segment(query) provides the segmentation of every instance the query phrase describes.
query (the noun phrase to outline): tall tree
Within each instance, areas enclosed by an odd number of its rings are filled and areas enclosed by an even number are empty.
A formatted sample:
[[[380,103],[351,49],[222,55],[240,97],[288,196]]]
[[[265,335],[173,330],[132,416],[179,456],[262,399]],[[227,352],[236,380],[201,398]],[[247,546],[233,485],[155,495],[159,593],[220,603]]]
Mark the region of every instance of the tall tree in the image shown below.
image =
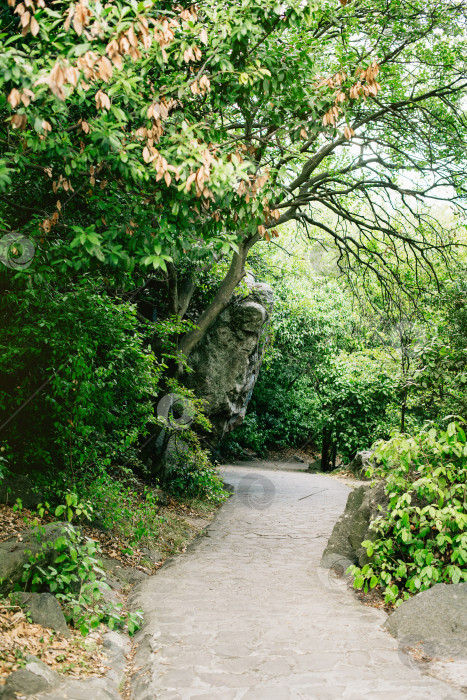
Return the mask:
[[[0,202],[4,232],[29,236],[36,248],[36,257],[27,272],[31,284],[49,274],[50,266],[71,278],[103,269],[106,276],[136,269],[142,287],[147,283],[148,270],[162,271],[170,292],[170,312],[187,313],[199,270],[223,256],[232,260],[214,298],[197,315],[197,326],[182,337],[179,348],[188,356],[226,304],[244,273],[248,251],[260,240],[278,236],[277,225],[295,219],[315,239],[323,230],[335,240],[345,266],[355,259],[363,269],[397,279],[397,268],[387,268],[378,240],[394,251],[413,250],[419,267],[436,276],[430,256],[432,250],[447,254],[450,246],[422,202],[449,198],[457,207],[463,207],[466,173],[463,104],[467,75],[464,62],[466,3],[462,0],[388,0],[361,0],[354,2],[275,0],[170,5],[164,2],[101,2],[59,0],[51,6],[43,0],[10,0],[0,11],[2,26],[0,65],[2,104],[0,179],[4,189]],[[20,267],[10,252],[10,267]],[[329,212],[337,223],[329,227]]]

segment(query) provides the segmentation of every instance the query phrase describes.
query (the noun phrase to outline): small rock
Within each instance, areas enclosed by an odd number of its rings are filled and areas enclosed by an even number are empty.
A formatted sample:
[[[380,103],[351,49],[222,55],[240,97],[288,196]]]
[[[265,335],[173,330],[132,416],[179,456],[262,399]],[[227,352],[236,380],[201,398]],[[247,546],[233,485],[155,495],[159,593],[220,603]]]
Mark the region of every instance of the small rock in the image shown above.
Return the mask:
[[[290,460],[290,462],[305,463],[305,460],[300,457],[297,455],[293,455]]]
[[[163,557],[163,556],[159,550],[150,548],[143,547],[142,549],[141,547],[141,551],[145,556],[145,557],[155,563],[162,561]]]
[[[25,667],[19,669],[8,676],[5,684],[1,689],[0,700],[13,700],[17,693],[26,696],[48,691],[62,683],[59,675],[45,664],[29,654],[27,658],[28,662]]]
[[[119,686],[123,680],[125,675],[125,669],[127,661],[126,655],[130,650],[130,643],[126,635],[113,631],[109,631],[103,635],[103,647],[109,660],[108,663],[111,668],[107,676]]]
[[[121,599],[116,591],[120,590],[124,586],[118,585],[113,585],[108,579],[105,581],[99,581],[97,585],[107,603],[110,603],[114,606],[122,603]]]
[[[123,566],[120,561],[109,557],[103,556],[101,559],[101,564],[107,575],[107,581],[112,588],[117,589],[121,588],[126,585],[137,583],[147,578],[149,575],[135,568]]]
[[[41,625],[46,628],[54,630],[66,637],[71,636],[66,621],[59,603],[55,597],[49,593],[31,593],[19,592],[12,594],[12,600],[28,612],[33,623]]]
[[[373,454],[372,450],[358,451],[353,459],[349,464],[348,468],[352,473],[360,479],[366,479],[366,471],[370,465],[370,459]]]

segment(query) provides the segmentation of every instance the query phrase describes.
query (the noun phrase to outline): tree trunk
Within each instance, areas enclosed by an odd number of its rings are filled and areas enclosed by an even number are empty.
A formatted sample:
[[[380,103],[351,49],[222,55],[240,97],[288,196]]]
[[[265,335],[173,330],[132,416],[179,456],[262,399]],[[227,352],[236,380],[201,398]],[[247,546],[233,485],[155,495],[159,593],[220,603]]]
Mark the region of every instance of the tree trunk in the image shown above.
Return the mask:
[[[402,400],[401,411],[401,423],[400,432],[403,433],[405,429],[405,419],[407,406],[408,388],[406,387],[405,386]]]
[[[332,451],[332,468],[334,469],[336,468],[337,450],[338,444],[337,446],[337,441],[333,444]]]
[[[248,253],[250,249],[259,239],[259,235],[256,235],[251,238],[247,239],[240,244],[238,253],[234,253],[229,269],[225,277],[222,281],[216,294],[212,302],[201,314],[196,322],[197,327],[184,335],[181,339],[179,345],[179,349],[182,354],[188,357],[196,345],[204,336],[206,332],[219,315],[227,306],[230,301],[235,288],[245,275],[245,264]]]
[[[323,472],[328,471],[330,455],[331,437],[331,431],[327,428],[323,428],[322,437],[322,446],[321,465],[321,469]]]

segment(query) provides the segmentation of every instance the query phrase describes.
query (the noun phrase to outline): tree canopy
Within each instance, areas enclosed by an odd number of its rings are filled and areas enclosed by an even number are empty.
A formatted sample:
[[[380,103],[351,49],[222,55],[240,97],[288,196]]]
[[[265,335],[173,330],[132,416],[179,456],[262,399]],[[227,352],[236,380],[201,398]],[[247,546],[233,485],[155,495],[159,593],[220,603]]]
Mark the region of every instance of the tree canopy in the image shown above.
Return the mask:
[[[465,3],[448,0],[427,3],[394,0],[383,7],[373,0],[352,3],[255,1],[171,5],[163,2],[24,1],[9,0],[0,13],[2,26],[0,63],[2,87],[1,208],[3,232],[18,232],[31,238],[37,251],[30,274],[47,277],[51,268],[71,276],[105,268],[107,277],[135,270],[142,275],[190,259],[195,265],[237,252],[213,306],[183,343],[187,353],[229,298],[243,273],[246,254],[260,238],[278,237],[277,225],[293,219],[303,225],[312,239],[325,232],[336,242],[345,267],[355,260],[384,279],[398,274],[385,266],[385,246],[402,259],[408,249],[415,251],[418,268],[436,274],[430,255],[433,249],[447,255],[450,243],[422,202],[446,198],[462,208],[465,183],[465,145],[462,98],[466,87],[465,54]],[[174,309],[185,310],[187,300],[176,290]]]

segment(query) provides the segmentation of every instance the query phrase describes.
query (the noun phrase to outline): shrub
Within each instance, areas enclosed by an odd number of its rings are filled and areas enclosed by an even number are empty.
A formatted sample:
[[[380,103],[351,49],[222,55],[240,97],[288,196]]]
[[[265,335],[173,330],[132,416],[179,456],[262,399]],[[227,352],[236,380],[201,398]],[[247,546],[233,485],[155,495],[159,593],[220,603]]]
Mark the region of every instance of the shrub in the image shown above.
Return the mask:
[[[0,373],[4,379],[0,392],[0,409],[5,417],[14,417],[4,429],[12,471],[22,464],[44,472],[65,469],[69,477],[120,461],[136,461],[136,441],[146,433],[148,424],[152,419],[152,397],[155,393],[160,369],[151,353],[145,350],[134,307],[127,303],[117,304],[104,294],[85,287],[74,289],[73,293],[63,293],[45,286],[41,288],[6,294],[0,301],[1,339],[5,349],[0,359]]]
[[[229,496],[225,490],[217,467],[211,463],[207,451],[202,448],[196,435],[192,432],[185,431],[184,440],[180,449],[175,448],[171,453],[166,486],[169,491],[176,496],[199,498],[204,498],[214,503],[222,503]]]
[[[142,615],[140,611],[133,613],[125,613],[122,604],[115,604],[106,600],[106,593],[109,589],[104,571],[100,568],[98,556],[100,552],[99,544],[93,540],[80,534],[75,528],[68,523],[63,526],[61,535],[53,542],[42,542],[41,550],[35,555],[30,555],[29,562],[24,565],[23,583],[32,591],[51,592],[61,603],[66,620],[79,630],[84,636],[101,623],[107,624],[112,629],[126,624],[131,635],[141,626]],[[57,552],[53,564],[45,564],[45,552],[52,547]],[[38,526],[37,531],[38,538],[42,538],[44,530]]]
[[[425,590],[438,582],[455,583],[467,580],[467,442],[465,432],[458,420],[449,423],[446,429],[432,427],[412,436],[397,433],[389,440],[376,443],[375,465],[369,469],[368,475],[385,479],[389,503],[387,512],[377,517],[371,525],[374,535],[373,541],[368,540],[363,543],[371,562],[363,567],[351,566],[350,570],[355,576],[354,586],[366,590],[379,585],[384,592],[386,602],[398,605],[412,594]]]

